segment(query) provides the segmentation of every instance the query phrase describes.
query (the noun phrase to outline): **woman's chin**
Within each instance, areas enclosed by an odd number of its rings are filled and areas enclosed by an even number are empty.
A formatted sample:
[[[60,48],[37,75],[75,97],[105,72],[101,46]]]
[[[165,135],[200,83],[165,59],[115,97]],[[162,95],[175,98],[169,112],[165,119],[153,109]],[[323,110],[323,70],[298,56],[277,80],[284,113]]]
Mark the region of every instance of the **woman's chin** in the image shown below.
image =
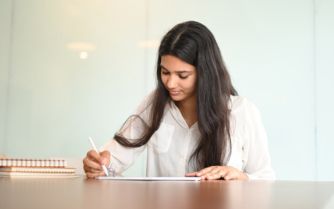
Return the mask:
[[[178,102],[183,100],[183,98],[179,96],[174,96],[170,95],[171,100],[175,101],[173,102]]]

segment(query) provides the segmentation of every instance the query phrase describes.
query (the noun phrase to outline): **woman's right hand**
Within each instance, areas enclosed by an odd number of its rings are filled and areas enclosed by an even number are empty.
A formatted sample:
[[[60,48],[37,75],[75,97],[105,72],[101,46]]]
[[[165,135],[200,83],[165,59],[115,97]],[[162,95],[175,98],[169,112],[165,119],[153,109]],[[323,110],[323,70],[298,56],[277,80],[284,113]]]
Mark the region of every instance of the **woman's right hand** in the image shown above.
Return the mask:
[[[99,155],[95,150],[92,150],[88,151],[86,156],[83,160],[83,168],[88,178],[94,178],[98,176],[105,176],[105,174],[102,168],[102,165],[108,166],[110,162],[110,152],[108,151],[104,151],[99,153]]]

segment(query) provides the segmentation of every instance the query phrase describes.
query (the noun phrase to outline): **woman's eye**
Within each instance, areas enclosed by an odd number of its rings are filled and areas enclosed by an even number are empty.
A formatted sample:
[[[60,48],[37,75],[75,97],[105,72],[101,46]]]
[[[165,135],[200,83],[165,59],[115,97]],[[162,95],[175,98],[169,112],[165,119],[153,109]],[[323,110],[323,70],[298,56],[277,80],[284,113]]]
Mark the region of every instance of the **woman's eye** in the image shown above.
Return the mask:
[[[187,75],[179,75],[179,78],[181,79],[185,79],[189,76]]]
[[[164,75],[168,75],[169,73],[170,72],[162,71],[163,76]]]

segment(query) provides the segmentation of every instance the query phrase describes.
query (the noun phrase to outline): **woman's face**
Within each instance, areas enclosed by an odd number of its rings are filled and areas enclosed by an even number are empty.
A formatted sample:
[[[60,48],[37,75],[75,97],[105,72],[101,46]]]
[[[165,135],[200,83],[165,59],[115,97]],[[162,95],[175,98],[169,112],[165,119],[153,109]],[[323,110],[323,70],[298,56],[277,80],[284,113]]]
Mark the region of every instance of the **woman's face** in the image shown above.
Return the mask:
[[[197,76],[196,69],[193,65],[191,65],[176,57],[171,55],[165,55],[161,57],[160,69],[161,67],[161,79],[166,89],[167,89],[172,100],[176,102],[184,102],[190,99],[194,99],[196,95],[196,80]]]

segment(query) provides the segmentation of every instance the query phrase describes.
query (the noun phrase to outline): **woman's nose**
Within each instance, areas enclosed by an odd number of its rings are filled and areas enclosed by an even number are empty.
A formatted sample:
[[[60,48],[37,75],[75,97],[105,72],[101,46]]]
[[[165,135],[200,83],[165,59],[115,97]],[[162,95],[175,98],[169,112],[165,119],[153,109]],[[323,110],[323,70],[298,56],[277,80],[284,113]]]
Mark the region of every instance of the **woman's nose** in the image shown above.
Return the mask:
[[[172,74],[168,79],[166,85],[169,89],[175,88],[176,86],[176,82],[177,84],[176,79]]]

